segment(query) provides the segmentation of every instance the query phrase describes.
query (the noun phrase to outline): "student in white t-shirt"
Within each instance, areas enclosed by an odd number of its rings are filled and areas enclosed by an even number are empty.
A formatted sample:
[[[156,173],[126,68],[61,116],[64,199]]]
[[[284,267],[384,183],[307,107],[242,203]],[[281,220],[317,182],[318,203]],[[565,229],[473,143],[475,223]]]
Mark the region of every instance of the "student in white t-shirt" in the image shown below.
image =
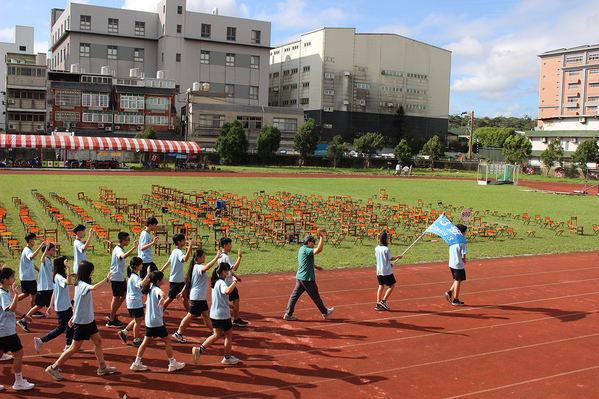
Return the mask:
[[[467,247],[466,243],[458,243],[449,246],[449,266],[452,273],[453,280],[454,280],[450,290],[445,293],[445,299],[454,306],[464,306],[464,302],[460,301],[459,298],[461,283],[466,280],[465,265],[466,261]],[[460,224],[456,225],[460,232],[464,235],[467,230],[467,226]]]
[[[36,235],[33,233],[28,233],[25,237],[25,242],[27,243],[22,252],[19,265],[19,273],[22,291],[18,297],[18,301],[21,301],[31,295],[31,307],[35,307],[35,299],[37,295],[37,284],[35,272],[39,269],[35,266],[34,259],[42,249],[43,241],[36,250],[34,250]],[[26,321],[22,319],[16,323],[27,332],[29,332]],[[36,317],[41,317],[43,316],[40,312],[36,313]]]
[[[144,266],[140,271],[140,278],[145,278],[148,265],[151,271],[158,270],[157,267],[153,261],[153,247],[158,241],[160,237],[156,236],[152,238],[150,233],[157,231],[158,221],[155,217],[151,217],[146,220],[146,227],[140,234],[138,246],[138,256],[142,259]]]
[[[53,270],[53,285],[54,289],[53,294],[53,301],[48,309],[48,315],[53,305],[57,314],[58,322],[58,326],[41,338],[34,337],[34,347],[37,353],[40,353],[42,345],[57,337],[66,331],[66,344],[65,351],[72,344],[74,330],[69,324],[69,320],[72,318],[73,314],[69,291],[69,287],[71,284],[71,277],[70,270],[66,256],[59,256],[54,259]]]
[[[109,318],[106,325],[108,327],[119,328],[123,327],[123,325],[118,318],[116,313],[122,304],[124,302],[127,290],[127,284],[125,280],[126,266],[125,260],[133,251],[137,246],[137,242],[127,251],[125,253],[125,248],[130,242],[129,234],[125,232],[119,232],[118,235],[119,244],[114,249],[112,254],[110,270],[112,274],[111,283],[113,297],[111,303],[111,308]]]
[[[173,354],[170,337],[164,324],[163,317],[163,306],[166,296],[160,287],[165,282],[163,273],[159,271],[151,271],[149,279],[142,289],[142,293],[147,296],[145,321],[146,327],[145,336],[141,345],[138,349],[137,356],[130,368],[133,371],[145,371],[149,368],[141,363],[142,357],[147,347],[152,340],[158,338],[164,341],[167,356],[169,361],[168,370],[170,372],[179,370],[185,367],[185,363],[176,361]]]
[[[377,303],[375,307],[376,311],[384,310],[389,311],[390,309],[387,304],[387,300],[394,289],[396,282],[393,272],[391,262],[402,258],[402,255],[400,255],[393,257],[389,248],[388,247],[388,236],[386,231],[380,232],[379,241],[379,245],[375,249],[377,280],[379,285],[377,291]],[[385,285],[387,288],[385,291]]]
[[[15,382],[12,389],[19,390],[29,390],[33,388],[33,384],[22,378],[22,369],[23,347],[19,338],[15,331],[16,325],[16,315],[23,316],[30,322],[32,321],[31,317],[27,316],[22,312],[17,309],[18,303],[19,290],[15,283],[15,272],[11,269],[7,267],[3,267],[0,271],[0,353],[12,352],[14,357],[13,364],[13,371],[15,374]],[[0,385],[0,390],[4,389],[4,386]]]
[[[92,292],[98,289],[111,279],[111,273],[108,274],[106,278],[93,285],[91,280],[94,270],[94,264],[88,261],[81,261],[78,270],[75,282],[74,305],[74,314],[69,323],[73,325],[74,333],[73,342],[67,350],[63,352],[57,361],[53,364],[47,367],[45,371],[53,378],[58,381],[64,378],[60,373],[59,367],[64,364],[67,360],[80,350],[83,341],[91,340],[94,345],[94,351],[99,364],[97,371],[97,375],[112,374],[116,372],[116,367],[112,367],[107,365],[104,360],[102,345],[102,339],[97,328],[94,318],[93,301]]]
[[[188,270],[183,291],[178,297],[188,298],[190,302],[189,310],[186,316],[182,320],[178,330],[172,336],[181,343],[186,343],[187,341],[183,336],[187,328],[194,319],[201,315],[207,328],[212,331],[213,327],[210,318],[208,303],[206,299],[208,290],[207,286],[209,278],[208,272],[216,263],[221,256],[220,250],[213,260],[204,265],[205,259],[205,252],[200,249],[195,251]]]
[[[35,297],[35,305],[28,311],[27,315],[33,317],[38,312],[45,307],[47,308],[46,315],[50,315],[51,309],[51,304],[54,290],[53,275],[53,271],[54,267],[52,261],[56,251],[54,244],[49,242],[42,243],[42,251],[43,253],[40,264],[37,283],[37,289],[38,293]]]
[[[167,262],[160,271],[164,273],[164,270],[170,265],[169,289],[168,296],[164,304],[164,310],[166,311],[171,302],[181,293],[185,285],[185,278],[184,263],[189,259],[192,247],[191,242],[187,243],[187,249],[185,253],[182,251],[186,244],[186,237],[182,234],[175,234],[173,237],[173,243],[176,246],[172,252]],[[184,306],[187,311],[189,310],[189,300],[184,297],[183,302]]]
[[[87,260],[86,254],[86,250],[89,248],[93,233],[93,229],[89,231],[89,235],[84,244],[83,239],[85,237],[85,233],[86,227],[80,224],[74,227],[73,231],[76,237],[73,243],[74,255],[73,268],[72,272],[76,275],[78,268],[79,263],[84,260]]]
[[[141,325],[144,313],[142,287],[149,279],[150,274],[148,265],[146,276],[143,280],[139,277],[140,270],[144,267],[141,258],[133,256],[127,269],[128,277],[126,303],[129,314],[132,318],[131,322],[122,330],[117,333],[120,339],[126,344],[129,330],[133,331],[133,347],[137,347],[141,346],[142,340],[140,334]]]
[[[219,263],[217,268],[214,269],[211,279],[212,295],[212,300],[210,316],[213,327],[213,334],[205,340],[201,346],[192,348],[192,360],[196,365],[200,356],[205,350],[209,346],[215,342],[224,334],[224,357],[220,363],[228,365],[238,364],[239,360],[231,354],[232,344],[232,326],[231,315],[229,303],[229,296],[234,290],[238,281],[236,277],[232,276],[230,286],[225,281],[231,266],[225,261]]]

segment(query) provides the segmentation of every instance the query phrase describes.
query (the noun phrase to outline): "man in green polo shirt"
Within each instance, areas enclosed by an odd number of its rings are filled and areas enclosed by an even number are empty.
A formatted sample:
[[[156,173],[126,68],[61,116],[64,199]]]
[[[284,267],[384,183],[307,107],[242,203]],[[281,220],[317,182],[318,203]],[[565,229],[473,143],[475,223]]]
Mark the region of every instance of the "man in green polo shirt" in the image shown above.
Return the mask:
[[[296,285],[290,297],[284,319],[290,321],[294,321],[298,319],[293,315],[295,305],[303,293],[307,292],[322,314],[323,318],[327,319],[334,311],[334,308],[326,308],[319,294],[317,285],[315,281],[315,276],[314,269],[321,270],[323,268],[314,264],[314,255],[322,252],[324,244],[323,236],[323,232],[319,230],[318,234],[320,238],[318,246],[315,250],[315,238],[311,235],[305,236],[304,244],[300,249],[298,253],[298,270],[296,276]]]

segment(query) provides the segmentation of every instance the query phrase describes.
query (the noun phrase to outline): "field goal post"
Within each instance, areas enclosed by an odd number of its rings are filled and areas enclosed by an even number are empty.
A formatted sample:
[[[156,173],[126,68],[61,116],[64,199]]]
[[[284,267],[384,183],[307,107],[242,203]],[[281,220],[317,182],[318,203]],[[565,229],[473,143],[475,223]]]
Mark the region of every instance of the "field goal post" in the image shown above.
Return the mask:
[[[488,184],[488,180],[489,166],[487,163],[480,163],[478,164],[477,173],[477,183],[480,185],[486,185]]]

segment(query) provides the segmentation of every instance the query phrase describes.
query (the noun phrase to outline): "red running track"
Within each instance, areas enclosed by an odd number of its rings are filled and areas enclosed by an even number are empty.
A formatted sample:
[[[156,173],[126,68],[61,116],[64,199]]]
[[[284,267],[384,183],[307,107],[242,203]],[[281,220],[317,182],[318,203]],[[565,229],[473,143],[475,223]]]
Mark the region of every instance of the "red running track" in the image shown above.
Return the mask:
[[[33,339],[54,327],[56,318],[37,319],[31,333],[18,332],[25,347],[24,377],[37,386],[28,396],[54,398],[81,395],[97,398],[189,398],[193,397],[308,398],[497,398],[596,397],[599,390],[599,358],[596,351],[599,346],[599,270],[595,265],[599,251],[573,254],[472,260],[466,264],[468,280],[464,283],[461,298],[466,304],[464,308],[451,307],[442,295],[449,288],[451,275],[445,263],[413,264],[394,267],[398,284],[389,301],[392,312],[374,311],[376,283],[374,267],[317,272],[317,280],[324,303],[337,309],[330,319],[324,320],[306,294],[299,302],[295,314],[300,320],[292,323],[281,319],[294,283],[294,273],[245,276],[239,286],[243,317],[251,323],[247,328],[234,328],[233,354],[242,360],[237,366],[223,366],[220,362],[223,354],[222,341],[207,350],[196,365],[191,364],[191,347],[205,339],[209,333],[201,321],[191,326],[186,335],[191,343],[173,345],[176,359],[189,364],[185,369],[169,374],[163,343],[155,344],[147,350],[143,360],[151,369],[143,374],[128,370],[137,350],[121,343],[115,330],[100,326],[107,363],[119,368],[115,375],[100,377],[95,374],[97,366],[90,343],[84,343],[84,352],[77,354],[62,367],[65,380],[56,383],[43,370],[58,357],[64,345],[63,336],[45,344],[39,356],[33,351]],[[110,305],[110,292],[106,289],[94,294],[97,323],[102,325]],[[173,333],[184,313],[180,302],[171,305],[171,315],[165,318],[169,333]],[[9,363],[5,363],[0,381],[11,395],[13,378]],[[128,320],[124,307],[120,311],[121,319]],[[27,305],[24,300],[19,306],[23,311]]]

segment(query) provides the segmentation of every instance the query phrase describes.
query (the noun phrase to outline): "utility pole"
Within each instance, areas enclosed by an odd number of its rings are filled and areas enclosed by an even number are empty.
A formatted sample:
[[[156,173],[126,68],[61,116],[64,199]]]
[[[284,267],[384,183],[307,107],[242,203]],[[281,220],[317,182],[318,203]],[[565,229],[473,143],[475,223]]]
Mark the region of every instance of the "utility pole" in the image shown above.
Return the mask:
[[[473,131],[474,115],[474,111],[472,111],[465,113],[469,116],[470,120],[468,121],[469,139],[469,148],[468,159],[472,159],[473,136]]]

